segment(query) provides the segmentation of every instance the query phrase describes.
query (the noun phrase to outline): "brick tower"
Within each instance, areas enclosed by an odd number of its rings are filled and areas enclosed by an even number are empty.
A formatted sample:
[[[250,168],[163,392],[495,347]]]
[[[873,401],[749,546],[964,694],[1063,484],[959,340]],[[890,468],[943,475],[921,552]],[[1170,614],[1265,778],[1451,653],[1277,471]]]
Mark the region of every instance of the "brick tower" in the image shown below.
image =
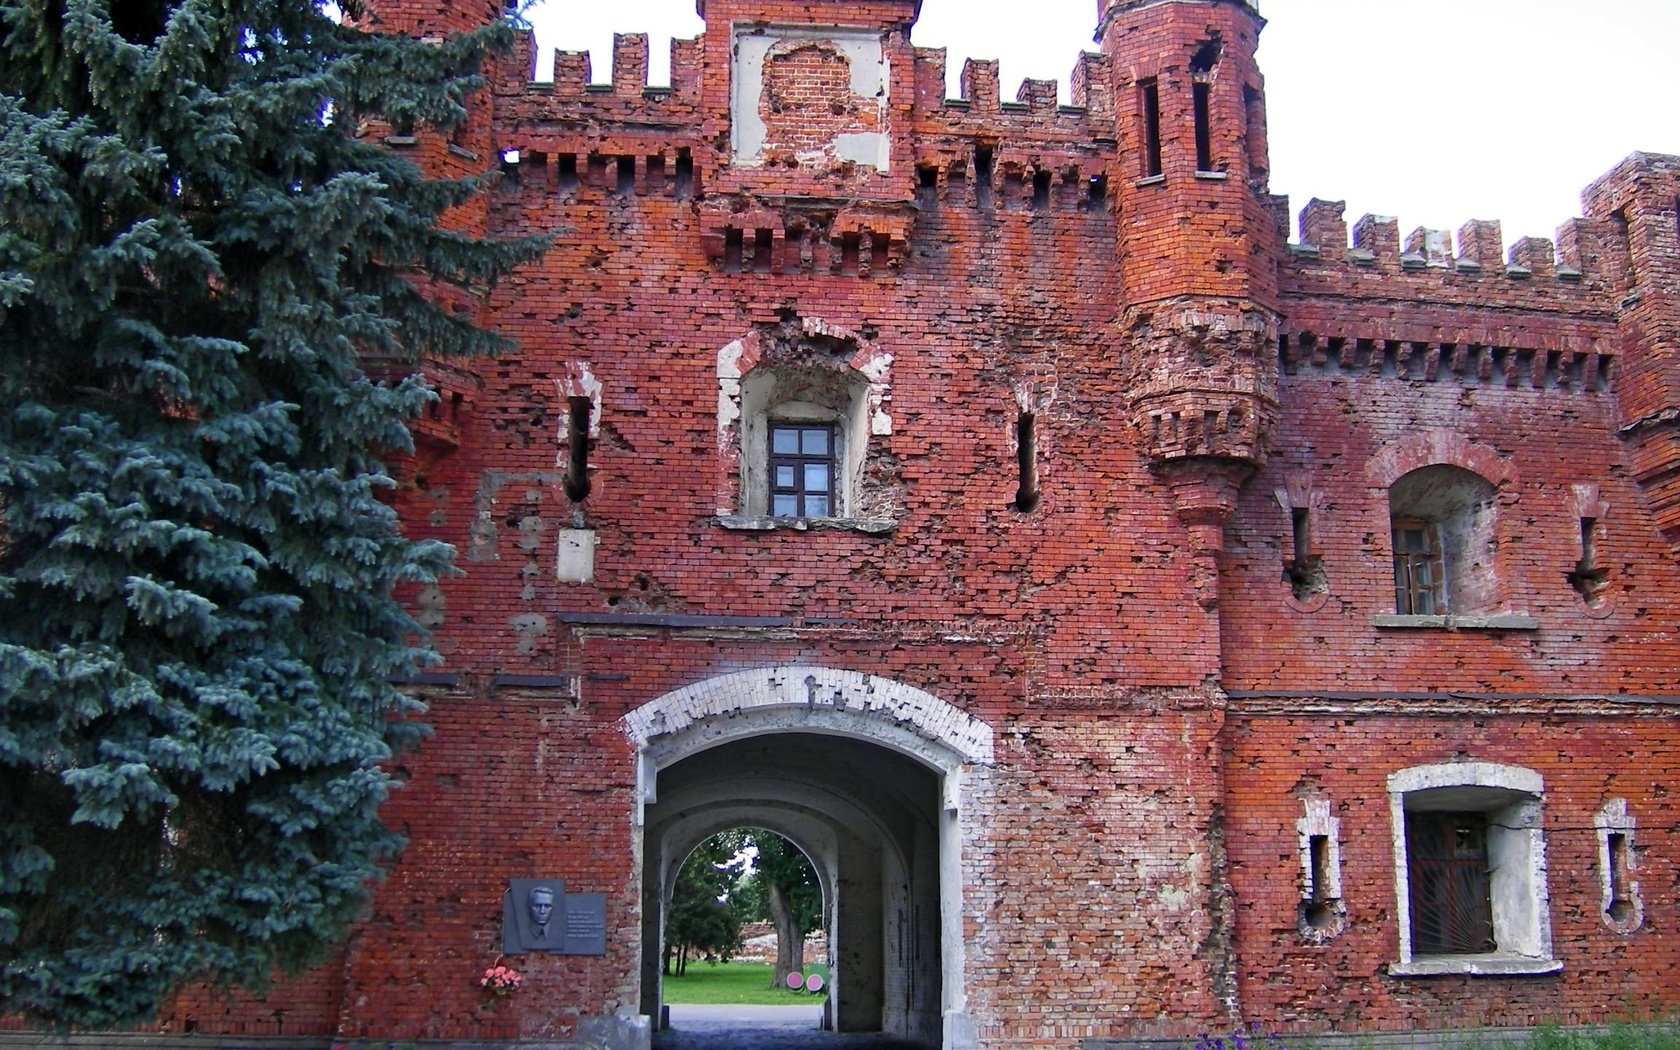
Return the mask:
[[[1263,20],[1246,0],[1103,0],[1098,38],[1109,57],[1122,169],[1119,192],[1118,255],[1124,295],[1115,333],[1130,372],[1130,420],[1153,467],[1172,488],[1178,514],[1189,534],[1197,599],[1206,609],[1216,604],[1222,533],[1243,482],[1262,463],[1277,416],[1275,345],[1277,318],[1276,258],[1282,242],[1271,214],[1263,94],[1255,53]]]
[[[1588,189],[1584,196],[1592,226],[1603,240],[1603,264],[1611,296],[1615,299],[1623,364],[1619,387],[1621,435],[1628,442],[1635,475],[1666,539],[1680,544],[1680,304],[1680,222],[1680,165],[1671,157],[1634,154]]]

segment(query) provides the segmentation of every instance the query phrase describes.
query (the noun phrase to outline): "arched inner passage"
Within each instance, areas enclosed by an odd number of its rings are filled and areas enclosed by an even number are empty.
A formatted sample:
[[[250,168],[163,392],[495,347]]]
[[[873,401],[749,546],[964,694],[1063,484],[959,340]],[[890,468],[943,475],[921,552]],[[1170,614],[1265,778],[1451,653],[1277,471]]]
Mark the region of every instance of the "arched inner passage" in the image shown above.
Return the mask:
[[[657,770],[657,798],[644,809],[643,1010],[660,1017],[663,918],[678,867],[696,845],[717,832],[742,825],[764,828],[786,837],[812,860],[828,903],[828,960],[830,975],[829,1025],[845,1032],[881,1032],[930,1046],[940,1046],[947,993],[943,982],[940,866],[945,772],[878,743],[856,737],[781,728],[752,735],[732,736],[669,760]]]

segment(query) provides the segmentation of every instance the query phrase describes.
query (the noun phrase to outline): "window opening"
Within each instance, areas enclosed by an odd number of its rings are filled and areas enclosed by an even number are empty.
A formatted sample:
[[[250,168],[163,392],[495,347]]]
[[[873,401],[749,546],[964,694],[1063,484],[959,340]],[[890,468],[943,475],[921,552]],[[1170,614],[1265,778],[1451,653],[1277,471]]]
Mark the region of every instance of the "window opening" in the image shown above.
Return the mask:
[[[918,205],[924,208],[930,209],[937,206],[938,168],[933,165],[919,165],[916,170],[917,176],[917,186],[916,190]]]
[[[1163,174],[1160,101],[1158,81],[1152,78],[1139,82],[1140,94],[1141,116],[1144,144],[1144,173],[1146,177],[1157,177]]]
[[[686,199],[692,195],[694,173],[694,163],[691,155],[686,148],[678,150],[674,168],[675,194],[680,199]]]
[[[1625,923],[1634,916],[1633,895],[1629,879],[1629,846],[1627,834],[1620,832],[1610,832],[1607,837],[1608,880],[1610,888],[1610,902],[1605,911],[1615,923]]]
[[[1050,204],[1050,195],[1052,176],[1049,170],[1039,169],[1034,172],[1033,185],[1032,210],[1041,212],[1049,210]]]
[[[1086,201],[1088,208],[1094,210],[1102,207],[1106,201],[1107,191],[1107,180],[1105,175],[1099,174],[1088,179]]]
[[[1632,241],[1631,224],[1627,213],[1625,209],[1615,211],[1611,217],[1616,234],[1616,238],[1622,251],[1622,260],[1626,285],[1630,288],[1635,284],[1634,265],[1634,257]]]
[[[755,229],[752,268],[754,272],[770,272],[772,267],[773,231],[769,229]]]
[[[835,452],[835,428],[831,425],[816,425],[800,423],[772,422],[770,426],[770,507],[772,516],[781,518],[830,517],[834,512],[837,459]]]
[[[1263,97],[1260,91],[1250,85],[1245,85],[1243,91],[1245,118],[1245,142],[1249,164],[1249,178],[1262,181],[1267,177],[1269,164]]]
[[[576,154],[567,153],[559,155],[557,173],[557,191],[562,194],[569,194],[575,192],[579,182],[577,160]]]
[[[993,207],[993,152],[990,147],[977,145],[974,151],[975,185],[977,206],[983,209]]]
[[[1213,170],[1210,118],[1210,84],[1199,81],[1193,84],[1193,102],[1197,161],[1196,166],[1199,172],[1209,172]]]
[[[568,397],[568,453],[567,468],[563,484],[564,493],[573,503],[582,503],[589,495],[591,484],[588,473],[589,425],[593,406],[590,398],[586,396]]]
[[[631,156],[621,156],[616,159],[616,193],[620,196],[628,196],[633,193],[635,180],[635,158]]]
[[[1588,604],[1597,604],[1608,579],[1608,571],[1600,565],[1597,548],[1598,518],[1582,516],[1579,520],[1581,555],[1573,570],[1567,574],[1571,585]]]
[[[1328,835],[1310,835],[1309,846],[1309,879],[1306,914],[1308,924],[1321,930],[1334,922],[1334,914],[1331,907],[1332,895],[1330,891],[1330,845]]]
[[[1014,503],[1015,508],[1024,513],[1030,513],[1038,506],[1041,498],[1039,487],[1036,460],[1036,418],[1034,413],[1024,411],[1019,414],[1016,429],[1019,483]]]
[[[1443,588],[1444,567],[1436,527],[1433,523],[1407,518],[1395,518],[1393,524],[1394,574],[1397,613],[1404,615],[1440,615],[1446,612]]]
[[[1492,917],[1490,872],[1488,860],[1486,818],[1480,813],[1414,813],[1407,813],[1406,822],[1413,951],[1420,954],[1478,954],[1497,951]]]
[[[724,272],[736,273],[741,271],[742,267],[744,248],[744,234],[742,229],[732,227],[725,230],[725,241],[723,261]]]

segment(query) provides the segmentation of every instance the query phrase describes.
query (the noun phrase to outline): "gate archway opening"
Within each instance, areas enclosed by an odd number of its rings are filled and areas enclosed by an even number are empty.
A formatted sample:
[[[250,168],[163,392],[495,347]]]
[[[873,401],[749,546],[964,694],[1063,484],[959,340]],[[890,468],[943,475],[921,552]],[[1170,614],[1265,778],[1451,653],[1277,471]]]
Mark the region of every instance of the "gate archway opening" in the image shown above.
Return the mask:
[[[661,1018],[663,927],[677,868],[696,846],[719,831],[745,826],[765,828],[788,839],[810,858],[823,887],[827,911],[830,976],[826,1023],[839,1032],[879,1032],[921,1045],[955,1050],[974,1045],[962,980],[961,814],[964,772],[991,761],[990,729],[930,695],[886,679],[820,667],[777,667],[722,676],[668,695],[632,713],[625,726],[640,750],[643,851],[642,1012]]]

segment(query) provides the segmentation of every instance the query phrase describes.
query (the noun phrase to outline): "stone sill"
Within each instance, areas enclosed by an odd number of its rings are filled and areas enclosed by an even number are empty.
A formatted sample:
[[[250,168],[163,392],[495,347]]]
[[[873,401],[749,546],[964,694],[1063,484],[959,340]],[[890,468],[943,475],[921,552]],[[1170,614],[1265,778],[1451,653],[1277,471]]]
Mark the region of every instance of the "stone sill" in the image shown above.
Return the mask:
[[[1157,175],[1149,176],[1139,179],[1134,182],[1134,187],[1139,188],[1156,185],[1164,185],[1166,181],[1165,173]]]
[[[854,531],[872,535],[882,535],[894,532],[898,523],[891,519],[845,518],[780,518],[768,516],[728,515],[719,515],[716,520],[721,527],[734,531],[775,531],[782,530],[805,531]]]
[[[1372,626],[1380,628],[1451,630],[1538,630],[1541,623],[1535,618],[1525,614],[1506,613],[1432,616],[1397,614],[1376,614],[1371,617]]]
[[[1559,973],[1563,967],[1562,962],[1556,959],[1497,954],[1475,954],[1471,955],[1434,956],[1415,957],[1409,962],[1391,964],[1388,969],[1389,976],[1406,977],[1453,976],[1493,977],[1512,976],[1541,976]]]
[[[1226,181],[1229,177],[1228,172],[1216,171],[1197,170],[1194,177],[1199,180],[1212,181]]]

